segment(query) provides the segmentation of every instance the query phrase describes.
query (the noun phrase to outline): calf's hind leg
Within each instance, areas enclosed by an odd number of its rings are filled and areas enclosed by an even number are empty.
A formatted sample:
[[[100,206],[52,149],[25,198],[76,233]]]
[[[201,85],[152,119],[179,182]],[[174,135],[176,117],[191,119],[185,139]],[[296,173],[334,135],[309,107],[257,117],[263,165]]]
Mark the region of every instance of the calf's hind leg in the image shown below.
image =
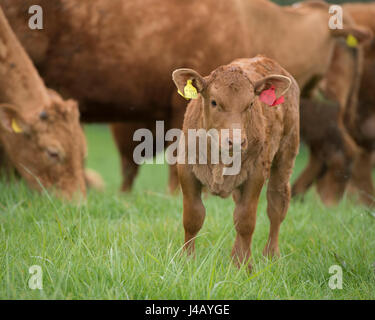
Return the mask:
[[[267,212],[270,222],[270,228],[269,237],[263,252],[263,256],[280,256],[278,238],[281,224],[285,217],[289,206],[291,195],[290,178],[294,164],[295,155],[291,152],[284,152],[285,153],[277,154],[273,163],[267,189]]]

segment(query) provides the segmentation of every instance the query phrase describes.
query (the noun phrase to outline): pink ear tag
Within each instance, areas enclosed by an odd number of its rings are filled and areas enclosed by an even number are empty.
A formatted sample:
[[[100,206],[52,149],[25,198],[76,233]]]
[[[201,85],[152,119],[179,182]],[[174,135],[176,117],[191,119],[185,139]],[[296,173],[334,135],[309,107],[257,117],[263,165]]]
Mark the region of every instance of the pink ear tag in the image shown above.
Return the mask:
[[[260,95],[260,100],[268,105],[272,106],[276,99],[275,88],[274,86],[271,86],[271,88],[266,90],[262,91]]]
[[[259,98],[261,99],[259,100],[270,106],[275,106],[283,103],[285,99],[284,100],[284,96],[282,96],[277,99],[276,100],[275,87],[273,86],[270,87],[272,88],[262,91]]]
[[[275,100],[275,101],[272,105],[272,106],[276,106],[281,104],[284,103],[285,99],[284,96],[280,96],[279,98]]]

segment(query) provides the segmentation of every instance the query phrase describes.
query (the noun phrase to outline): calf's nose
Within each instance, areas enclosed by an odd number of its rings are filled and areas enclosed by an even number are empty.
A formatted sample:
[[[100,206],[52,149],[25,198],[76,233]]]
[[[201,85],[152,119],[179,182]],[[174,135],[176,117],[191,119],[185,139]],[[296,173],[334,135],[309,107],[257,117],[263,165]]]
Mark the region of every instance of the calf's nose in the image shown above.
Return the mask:
[[[227,141],[230,149],[231,148],[233,147],[233,143],[232,139],[228,138]]]
[[[241,147],[242,149],[246,149],[247,147],[247,138],[245,137],[243,137],[241,141]]]

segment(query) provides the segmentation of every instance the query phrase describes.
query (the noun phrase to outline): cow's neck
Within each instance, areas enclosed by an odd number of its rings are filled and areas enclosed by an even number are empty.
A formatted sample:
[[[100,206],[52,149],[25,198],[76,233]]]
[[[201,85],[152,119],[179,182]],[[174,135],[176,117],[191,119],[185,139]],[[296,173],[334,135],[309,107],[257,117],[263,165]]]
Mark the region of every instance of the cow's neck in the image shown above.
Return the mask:
[[[48,95],[43,83],[31,61],[20,44],[9,25],[0,7],[0,103],[11,103],[21,107],[27,104],[28,108],[31,109],[45,105],[49,100]]]
[[[240,5],[247,31],[247,36],[250,40],[248,44],[248,51],[250,56],[262,54],[276,60],[295,77],[299,85],[302,87],[313,77],[325,72],[324,66],[329,63],[331,57],[333,52],[334,41],[328,43],[323,40],[329,41],[328,16],[328,9],[326,13],[324,8],[299,8],[283,7],[266,0],[243,0]],[[322,52],[332,51],[327,53]],[[323,59],[327,61],[320,61]]]

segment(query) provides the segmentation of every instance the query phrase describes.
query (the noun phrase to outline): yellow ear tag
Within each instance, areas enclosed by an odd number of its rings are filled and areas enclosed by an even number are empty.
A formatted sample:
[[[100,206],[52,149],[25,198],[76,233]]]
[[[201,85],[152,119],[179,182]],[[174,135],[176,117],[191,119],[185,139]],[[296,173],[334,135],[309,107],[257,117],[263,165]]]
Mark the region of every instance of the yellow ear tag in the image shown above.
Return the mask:
[[[179,94],[183,97],[188,100],[189,99],[185,97],[183,93],[179,90],[178,89],[178,94]]]
[[[21,128],[19,126],[14,118],[13,117],[11,124],[11,126],[14,132],[17,133],[21,133],[23,132]]]
[[[358,41],[355,36],[354,36],[351,34],[350,33],[347,37],[346,41],[347,45],[348,46],[352,48],[354,48],[358,46]]]
[[[196,99],[198,98],[198,94],[197,90],[192,84],[192,80],[188,80],[186,85],[184,88],[184,94],[183,94],[179,91],[177,92],[185,98],[188,99]]]

